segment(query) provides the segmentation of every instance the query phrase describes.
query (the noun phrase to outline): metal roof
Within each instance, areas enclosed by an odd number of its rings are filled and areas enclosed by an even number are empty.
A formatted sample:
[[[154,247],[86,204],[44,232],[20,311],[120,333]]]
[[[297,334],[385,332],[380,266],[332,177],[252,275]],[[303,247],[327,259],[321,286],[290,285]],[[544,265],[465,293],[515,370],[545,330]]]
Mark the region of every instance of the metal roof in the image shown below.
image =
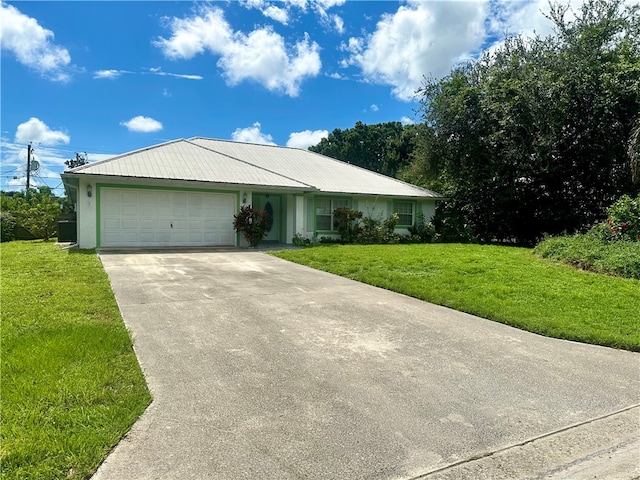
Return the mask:
[[[273,172],[293,178],[308,185],[312,185],[322,192],[358,194],[441,198],[440,194],[427,190],[375,172],[306,150],[294,148],[243,143],[195,137],[188,141],[236,158],[240,158],[254,165],[266,168]]]
[[[124,154],[102,161],[88,164],[69,170],[63,173],[143,178],[165,179],[195,181],[262,186],[267,187],[283,187],[308,190],[313,188],[308,185],[226,155],[202,147],[186,140],[180,139]]]
[[[188,140],[180,139],[123,154],[104,161],[88,164],[64,172],[64,176],[85,174],[92,175],[198,181],[223,184],[237,184],[318,192],[413,197],[442,198],[439,194],[353,165],[302,149],[235,142],[196,137]]]

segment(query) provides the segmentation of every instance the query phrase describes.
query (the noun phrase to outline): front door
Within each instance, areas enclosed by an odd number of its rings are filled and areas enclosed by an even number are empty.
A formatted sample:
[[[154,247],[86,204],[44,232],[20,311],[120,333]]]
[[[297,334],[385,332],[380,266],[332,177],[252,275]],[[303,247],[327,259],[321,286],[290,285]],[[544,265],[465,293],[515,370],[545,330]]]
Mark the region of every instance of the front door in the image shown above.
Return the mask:
[[[259,210],[266,210],[271,220],[271,227],[265,240],[266,241],[272,241],[276,242],[280,241],[280,225],[281,203],[281,199],[279,195],[253,193],[253,207]]]

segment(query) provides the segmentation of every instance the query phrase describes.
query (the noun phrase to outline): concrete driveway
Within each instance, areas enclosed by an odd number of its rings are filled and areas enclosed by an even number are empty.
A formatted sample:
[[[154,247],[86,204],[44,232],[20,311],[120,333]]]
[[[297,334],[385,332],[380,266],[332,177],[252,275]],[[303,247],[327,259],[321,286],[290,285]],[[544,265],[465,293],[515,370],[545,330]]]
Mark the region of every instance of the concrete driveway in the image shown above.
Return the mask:
[[[632,478],[639,475],[640,417],[640,356],[630,352],[549,339],[291,263],[257,252],[237,251],[167,252],[101,253],[125,321],[134,338],[134,346],[155,400],[94,476],[95,480],[148,479],[371,479],[466,478]]]

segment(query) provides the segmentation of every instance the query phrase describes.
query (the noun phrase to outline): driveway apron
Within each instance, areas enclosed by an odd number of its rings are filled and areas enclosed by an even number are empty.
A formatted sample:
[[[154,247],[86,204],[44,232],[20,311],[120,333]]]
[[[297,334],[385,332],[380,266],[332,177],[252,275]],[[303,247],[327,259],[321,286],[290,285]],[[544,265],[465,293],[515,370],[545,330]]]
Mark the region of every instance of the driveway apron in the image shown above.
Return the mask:
[[[100,253],[154,400],[151,405],[94,475],[95,480],[146,479],[400,479],[431,478],[562,478],[583,462],[608,462],[621,450],[620,478],[633,478],[638,472],[640,365],[638,354],[544,337],[298,265],[259,252],[235,251]]]

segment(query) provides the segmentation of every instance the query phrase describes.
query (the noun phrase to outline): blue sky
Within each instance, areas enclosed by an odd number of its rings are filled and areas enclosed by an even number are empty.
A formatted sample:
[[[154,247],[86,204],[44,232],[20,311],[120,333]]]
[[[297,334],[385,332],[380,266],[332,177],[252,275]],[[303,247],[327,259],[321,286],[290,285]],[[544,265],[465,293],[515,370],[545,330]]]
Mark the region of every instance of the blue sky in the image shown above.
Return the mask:
[[[425,76],[441,78],[457,63],[474,58],[508,34],[549,34],[552,27],[540,12],[548,10],[547,0],[408,1],[404,2],[324,0],[245,0],[224,2],[149,1],[123,2],[3,2],[0,18],[1,58],[1,189],[24,189],[27,145],[31,141],[41,169],[33,174],[33,185],[46,183],[62,195],[60,176],[66,160],[86,151],[89,162],[174,139],[200,136],[307,148],[336,128],[351,128],[357,120],[368,124],[390,121],[415,122],[417,103],[414,93]],[[572,0],[575,9],[582,0]]]

